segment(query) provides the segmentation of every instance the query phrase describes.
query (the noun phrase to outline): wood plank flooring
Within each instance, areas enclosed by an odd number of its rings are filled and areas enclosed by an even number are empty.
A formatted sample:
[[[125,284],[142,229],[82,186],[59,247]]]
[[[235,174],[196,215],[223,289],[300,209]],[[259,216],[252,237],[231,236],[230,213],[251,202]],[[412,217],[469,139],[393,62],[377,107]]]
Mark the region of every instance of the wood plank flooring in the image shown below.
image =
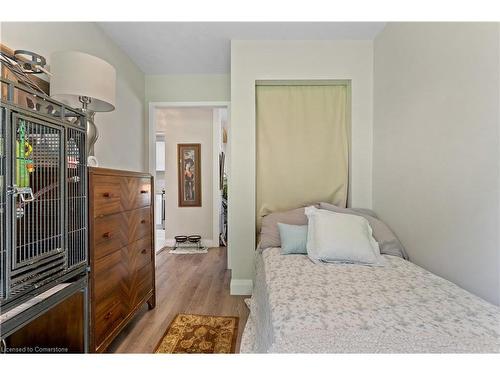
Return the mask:
[[[230,272],[227,268],[226,248],[210,248],[207,254],[171,254],[164,250],[158,254],[156,260],[156,309],[148,310],[145,304],[135,317],[120,334],[109,347],[108,352],[121,353],[152,353],[158,342],[163,336],[172,319],[179,313],[204,314],[239,317],[238,337],[236,347],[238,353],[242,334],[249,312],[244,302],[244,296],[231,296],[229,291],[230,277]]]

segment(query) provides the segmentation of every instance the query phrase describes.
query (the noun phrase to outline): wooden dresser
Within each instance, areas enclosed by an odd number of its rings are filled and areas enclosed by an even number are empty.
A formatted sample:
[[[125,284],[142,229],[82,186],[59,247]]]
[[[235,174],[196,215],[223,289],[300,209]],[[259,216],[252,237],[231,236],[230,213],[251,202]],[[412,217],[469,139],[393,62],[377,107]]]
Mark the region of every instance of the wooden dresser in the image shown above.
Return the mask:
[[[145,302],[151,310],[155,305],[155,264],[154,241],[153,178],[148,174],[99,168],[89,168],[89,233],[91,304],[90,319],[90,351],[103,352]]]

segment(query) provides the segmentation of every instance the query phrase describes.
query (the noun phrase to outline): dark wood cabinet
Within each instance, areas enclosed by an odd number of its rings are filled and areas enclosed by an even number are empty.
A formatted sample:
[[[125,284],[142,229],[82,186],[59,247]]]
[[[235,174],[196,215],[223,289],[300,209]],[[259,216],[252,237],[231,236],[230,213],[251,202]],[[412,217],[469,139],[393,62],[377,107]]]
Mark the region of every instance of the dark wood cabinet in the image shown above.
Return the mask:
[[[91,304],[90,322],[91,334],[91,351],[102,353],[145,302],[151,310],[155,305],[155,264],[154,241],[153,178],[148,174],[99,168],[89,168],[89,232]]]
[[[10,353],[31,353],[35,354],[42,353],[83,353],[86,351],[85,346],[84,320],[85,318],[83,313],[84,309],[85,294],[80,291],[73,294],[64,300],[43,313],[35,319],[12,334],[5,339],[5,343]]]

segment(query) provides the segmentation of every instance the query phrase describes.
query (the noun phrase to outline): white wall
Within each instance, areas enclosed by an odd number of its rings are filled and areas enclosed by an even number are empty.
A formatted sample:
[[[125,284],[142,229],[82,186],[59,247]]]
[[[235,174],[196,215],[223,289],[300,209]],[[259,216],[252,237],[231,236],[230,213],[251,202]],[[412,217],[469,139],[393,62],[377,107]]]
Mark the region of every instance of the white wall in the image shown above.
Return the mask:
[[[374,44],[374,150],[373,195],[374,209],[396,232],[405,246],[413,262],[496,304],[500,304],[499,177],[499,107],[500,95],[499,24],[451,23],[402,23],[388,25],[377,37]]]
[[[144,75],[128,56],[119,49],[103,32],[96,24],[87,22],[21,23],[11,23],[1,22],[1,42],[13,49],[24,49],[34,51],[46,57],[50,66],[50,56],[53,51],[76,50],[94,55],[107,61],[115,67],[117,75],[116,100],[116,108],[114,112],[96,114],[95,121],[99,130],[100,136],[95,147],[95,152],[101,166],[106,167],[141,171],[146,170],[145,145],[144,98]]]
[[[201,74],[189,75],[185,75],[148,75],[145,77],[146,91],[145,97],[147,102],[189,102],[212,101],[230,101],[230,75],[220,74],[205,75]]]
[[[229,218],[228,222],[229,238],[228,260],[232,271],[232,293],[244,293],[249,291],[254,268],[253,263],[255,244],[255,80],[296,79],[352,79],[352,117],[351,202],[353,206],[371,207],[372,145],[372,88],[373,58],[371,41],[231,41],[231,131],[230,138],[231,156],[229,188]]]
[[[213,168],[213,108],[161,108],[156,111],[157,131],[165,134],[166,144],[166,170],[165,174],[166,186],[166,239],[170,244],[175,235],[187,235],[196,234],[201,235],[203,240],[209,241],[208,245],[213,246],[213,180],[215,172]],[[178,143],[201,143],[201,171],[202,207],[178,207],[178,182],[177,147]]]

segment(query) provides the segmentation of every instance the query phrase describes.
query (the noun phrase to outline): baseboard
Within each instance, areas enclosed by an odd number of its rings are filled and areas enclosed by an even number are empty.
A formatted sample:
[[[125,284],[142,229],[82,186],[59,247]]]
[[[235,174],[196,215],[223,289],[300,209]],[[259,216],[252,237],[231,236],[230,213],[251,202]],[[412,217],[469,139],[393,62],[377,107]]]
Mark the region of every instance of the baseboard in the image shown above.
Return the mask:
[[[156,241],[155,243],[156,253],[161,252],[159,251],[165,247],[171,246],[165,241],[167,240],[163,240],[159,241]]]
[[[164,242],[167,247],[173,247],[175,243],[175,239],[169,238],[168,238],[164,240]]]
[[[217,240],[213,240],[210,239],[206,240],[202,240],[203,247],[204,246],[210,248],[215,247],[219,247],[219,241]]]
[[[218,240],[206,239],[202,239],[202,245],[209,248],[215,247],[219,247],[219,243]],[[165,246],[169,247],[173,247],[175,244],[175,239],[171,238],[169,238],[165,240]]]
[[[230,286],[230,294],[233,295],[250,295],[252,294],[253,286],[253,280],[247,279],[231,279]]]

